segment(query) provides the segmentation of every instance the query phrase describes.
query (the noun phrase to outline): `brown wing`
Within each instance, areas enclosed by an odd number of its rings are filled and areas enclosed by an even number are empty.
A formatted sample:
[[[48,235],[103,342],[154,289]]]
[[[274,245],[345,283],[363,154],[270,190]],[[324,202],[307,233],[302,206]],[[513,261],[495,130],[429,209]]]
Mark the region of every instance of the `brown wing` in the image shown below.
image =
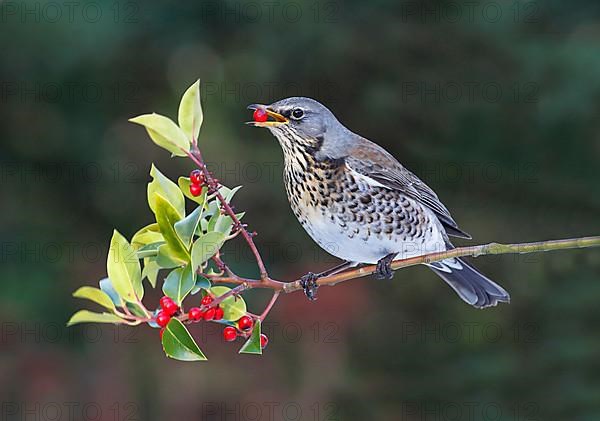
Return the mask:
[[[385,187],[396,190],[426,206],[434,212],[446,230],[448,235],[470,239],[471,236],[459,228],[447,209],[441,202],[433,190],[411,172],[405,168],[391,155],[380,146],[362,138],[358,144],[345,159],[346,165],[351,169],[366,177],[371,179]]]

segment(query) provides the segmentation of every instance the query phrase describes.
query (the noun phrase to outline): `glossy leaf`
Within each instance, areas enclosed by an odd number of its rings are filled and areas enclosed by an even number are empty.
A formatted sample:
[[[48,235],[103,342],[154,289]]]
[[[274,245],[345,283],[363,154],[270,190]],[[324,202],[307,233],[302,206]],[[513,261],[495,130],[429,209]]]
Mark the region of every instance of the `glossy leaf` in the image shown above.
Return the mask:
[[[127,302],[126,305],[130,312],[136,316],[141,317],[146,317],[147,315],[143,308],[139,305],[135,303],[131,303]]]
[[[219,304],[224,312],[224,319],[230,321],[236,321],[246,314],[247,310],[246,304],[244,300],[241,296],[230,296],[224,300]],[[231,290],[231,288],[223,286],[213,286],[210,290],[213,295],[217,297],[221,296]]]
[[[240,353],[253,354],[262,355],[262,350],[260,338],[261,334],[261,322],[258,320],[256,320],[250,337],[242,347],[239,352]]]
[[[165,328],[162,338],[162,343],[165,354],[171,358],[182,361],[202,361],[207,359],[189,333],[185,326],[177,318],[172,318],[168,325]]]
[[[213,228],[214,230],[223,233],[226,237],[230,234],[233,227],[233,221],[231,217],[227,215],[219,215],[217,219]],[[209,228],[210,230],[210,226],[209,224]]]
[[[180,216],[172,205],[159,194],[156,194],[155,198],[156,202],[156,216],[158,224],[165,240],[171,251],[171,257],[179,260],[185,263],[189,261],[189,255],[188,248],[181,241],[174,228],[175,223],[180,220]]]
[[[144,126],[154,143],[170,152],[176,156],[187,156],[186,152],[190,150],[190,142],[185,134],[180,127],[175,124],[172,120],[167,117],[154,113],[137,116],[128,121]]]
[[[185,297],[192,291],[196,283],[195,277],[191,270],[191,266],[189,264],[183,268],[179,268],[172,270],[166,278],[163,284],[163,292],[172,299],[180,306]]]
[[[222,246],[226,238],[222,233],[216,232],[210,232],[200,236],[194,243],[192,249],[192,268],[195,272],[200,266],[200,265],[209,260]]]
[[[83,286],[73,293],[73,297],[90,300],[100,305],[113,312],[115,311],[115,305],[110,296],[102,290],[98,288],[87,286]]]
[[[165,244],[160,246],[156,260],[157,265],[162,269],[169,269],[182,266],[186,262],[183,262],[177,258],[175,256],[169,245]]]
[[[224,197],[228,204],[229,203],[233,200],[234,195],[242,188],[241,184],[240,186],[237,186],[232,189],[229,189],[229,191],[223,194]]]
[[[144,260],[144,266],[142,272],[142,279],[147,278],[154,289],[155,289],[157,280],[158,273],[161,268],[156,261],[156,259],[146,258]]]
[[[72,326],[76,324],[83,323],[125,323],[122,319],[114,314],[110,313],[96,313],[86,310],[80,310],[71,317],[66,326]]]
[[[137,251],[137,255],[138,259],[143,259],[149,257],[155,257],[158,253],[158,248],[165,243],[164,241],[160,241],[160,242],[151,243],[143,246],[138,249]]]
[[[153,223],[142,228],[134,235],[131,241],[131,244],[136,250],[148,244],[164,241],[163,235],[161,234],[160,229],[157,223]]]
[[[209,279],[201,275],[196,274],[196,280],[195,285],[191,292],[192,295],[194,295],[200,291],[200,290],[205,289],[205,290],[210,289],[212,285]]]
[[[176,184],[163,174],[152,164],[150,174],[153,178],[152,182],[149,183],[147,189],[147,200],[152,211],[156,214],[157,212],[157,203],[156,203],[158,195],[162,196],[177,212],[179,219],[183,218],[185,215],[185,201],[184,196],[178,185]]]
[[[109,296],[112,302],[117,306],[122,306],[123,301],[119,295],[114,288],[109,278],[105,278],[99,281],[100,289]]]
[[[179,125],[190,141],[193,139],[198,139],[199,132],[203,121],[203,114],[200,101],[200,82],[198,79],[194,84],[189,87],[183,95],[179,106],[178,119]]]
[[[141,270],[139,261],[133,248],[121,234],[115,230],[112,237],[107,262],[107,272],[114,288],[122,299],[128,302],[135,302],[143,297],[143,288],[141,280]]]
[[[186,247],[191,247],[193,237],[199,224],[200,220],[202,216],[202,208],[203,207],[199,206],[191,213],[185,218],[175,223],[174,227],[177,234],[179,238]]]

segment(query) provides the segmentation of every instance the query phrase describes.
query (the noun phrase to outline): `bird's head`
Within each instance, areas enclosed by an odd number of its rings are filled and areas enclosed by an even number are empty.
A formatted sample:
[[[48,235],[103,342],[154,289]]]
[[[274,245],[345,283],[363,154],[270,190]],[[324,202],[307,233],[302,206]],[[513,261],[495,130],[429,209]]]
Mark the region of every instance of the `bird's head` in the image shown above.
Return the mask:
[[[253,104],[247,107],[252,110],[263,110],[269,118],[265,121],[255,121],[247,123],[257,127],[267,127],[279,141],[285,150],[295,146],[302,146],[307,147],[314,151],[318,151],[322,149],[336,149],[342,147],[342,139],[347,138],[348,130],[340,123],[329,109],[317,101],[307,97],[290,97],[273,103],[269,105]]]

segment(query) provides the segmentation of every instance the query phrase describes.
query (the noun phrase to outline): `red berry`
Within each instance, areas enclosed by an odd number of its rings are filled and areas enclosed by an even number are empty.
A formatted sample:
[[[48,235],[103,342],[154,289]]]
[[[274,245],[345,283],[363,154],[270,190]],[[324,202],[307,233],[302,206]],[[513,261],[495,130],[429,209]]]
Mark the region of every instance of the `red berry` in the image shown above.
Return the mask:
[[[253,116],[254,121],[259,122],[263,122],[267,121],[268,117],[268,115],[266,111],[263,109],[259,108],[254,111]]]
[[[169,297],[163,297],[160,301],[161,309],[162,307],[163,312],[169,316],[173,316],[175,314],[179,311],[179,308],[177,304]]]
[[[197,170],[193,170],[190,174],[190,181],[192,185],[200,185],[204,184],[204,177],[201,171],[196,169]]]
[[[261,348],[264,349],[267,345],[269,340],[267,336],[265,334],[261,334],[260,337]]]
[[[212,297],[208,295],[202,298],[201,303],[203,305],[208,305],[213,301],[213,297]]]
[[[238,321],[238,325],[241,330],[247,330],[252,328],[253,324],[253,323],[252,319],[248,316],[242,316]]]
[[[169,322],[171,318],[172,317],[162,311],[158,313],[156,317],[156,322],[159,326],[164,328]]]
[[[202,193],[202,186],[199,184],[190,184],[190,194],[195,197],[200,196]]]
[[[188,316],[190,320],[197,321],[201,320],[203,318],[204,314],[198,307],[194,307],[189,310]]]
[[[228,326],[224,328],[223,332],[223,336],[224,340],[230,342],[235,340],[237,336],[237,332],[235,328],[231,326]]]
[[[215,316],[215,312],[216,312],[215,308],[209,308],[204,314],[203,318],[207,321],[213,320]]]
[[[160,302],[159,302],[162,309],[165,309],[165,307],[172,303],[174,304],[174,302],[171,298],[167,296],[163,296],[160,300]]]
[[[215,311],[214,320],[221,320],[223,317],[224,316],[224,312],[222,308],[218,307],[216,307]]]

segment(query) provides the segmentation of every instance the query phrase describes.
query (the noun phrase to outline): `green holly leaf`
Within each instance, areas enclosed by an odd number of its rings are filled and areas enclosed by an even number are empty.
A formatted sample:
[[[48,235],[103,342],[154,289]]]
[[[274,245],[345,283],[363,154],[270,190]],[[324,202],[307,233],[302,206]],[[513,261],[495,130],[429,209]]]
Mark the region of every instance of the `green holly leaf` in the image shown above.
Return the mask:
[[[261,324],[260,320],[256,320],[250,337],[242,347],[239,352],[240,353],[253,354],[262,355],[262,350],[260,338],[261,334]]]
[[[181,240],[185,246],[189,248],[191,246],[193,237],[199,224],[200,220],[202,216],[202,208],[203,207],[199,206],[189,215],[185,218],[175,223],[174,227],[176,232]]]
[[[207,188],[203,188],[202,193],[198,196],[193,196],[190,192],[190,185],[191,183],[189,177],[178,177],[178,185],[180,189],[184,196],[193,201],[201,205],[204,205],[207,196],[208,190]]]
[[[119,295],[114,288],[110,279],[109,278],[105,278],[99,281],[100,289],[109,296],[112,302],[117,306],[123,306],[123,301]]]
[[[110,313],[96,313],[86,310],[80,310],[71,317],[67,324],[68,327],[76,324],[85,323],[125,323],[122,319],[114,314]]]
[[[164,241],[160,241],[160,242],[153,243],[140,247],[137,251],[137,255],[138,259],[143,259],[149,257],[156,257],[158,253],[158,248],[165,243]]]
[[[149,205],[152,211],[156,214],[157,212],[157,196],[162,196],[176,211],[180,219],[185,216],[185,201],[184,196],[178,185],[176,184],[163,174],[152,164],[150,174],[153,178],[152,182],[149,183],[147,189],[147,196]]]
[[[179,106],[178,119],[179,125],[189,140],[198,139],[199,132],[203,121],[203,114],[200,101],[200,82],[198,79],[194,84],[189,87],[183,95]]]
[[[195,277],[191,270],[191,265],[188,265],[183,268],[177,268],[170,272],[163,284],[163,292],[172,299],[180,306],[185,297],[192,291],[196,283]]]
[[[141,279],[141,270],[139,261],[133,248],[121,234],[115,230],[112,237],[107,262],[107,269],[108,275],[116,292],[127,302],[135,302],[142,299],[144,291]]]
[[[218,305],[223,309],[224,313],[223,319],[230,321],[236,321],[246,314],[247,310],[246,304],[244,300],[241,296],[230,296],[224,300]],[[216,297],[221,296],[231,290],[231,288],[223,286],[215,286],[210,288],[210,292]]]
[[[160,246],[156,260],[157,265],[162,269],[170,269],[183,266],[187,262],[183,262],[176,257],[175,254],[169,246],[168,244],[163,244],[165,245]]]
[[[154,289],[155,289],[157,280],[158,273],[161,268],[156,261],[156,258],[144,258],[144,266],[142,272],[142,279],[147,278]]]
[[[216,220],[214,225],[213,229],[224,234],[225,236],[229,236],[233,227],[233,220],[230,216],[226,215],[219,215]],[[210,224],[209,225],[209,229],[211,229]]]
[[[208,290],[212,285],[209,279],[201,275],[197,274],[196,277],[196,282],[194,287],[191,292],[192,295],[194,295],[203,289]]]
[[[182,361],[203,361],[207,359],[198,346],[184,325],[177,318],[172,318],[169,323],[165,328],[162,338],[162,343],[165,354],[171,358]]]
[[[94,287],[86,286],[81,287],[73,293],[73,297],[77,298],[86,299],[94,302],[104,307],[112,312],[116,311],[115,310],[115,305],[110,296],[106,293],[100,289]]]
[[[227,189],[228,191],[222,193],[227,203],[230,203],[232,200],[234,196],[242,187],[241,185],[239,186],[237,186],[232,189]]]
[[[140,317],[148,317],[148,315],[141,306],[135,303],[128,303],[130,302],[126,303],[126,306],[133,315]]]
[[[186,156],[190,148],[190,142],[182,129],[169,118],[155,113],[139,116],[129,119],[130,122],[144,126],[154,143],[170,152],[175,156]]]
[[[164,241],[163,236],[157,223],[153,223],[142,228],[134,235],[131,241],[131,244],[136,250],[148,244]]]
[[[225,242],[226,238],[224,234],[217,232],[209,232],[200,236],[194,243],[192,247],[192,268],[194,272],[204,263],[217,253]]]
[[[188,249],[181,241],[175,230],[174,225],[180,220],[180,216],[171,204],[159,194],[155,194],[156,206],[156,218],[162,234],[171,252],[170,256],[184,263],[188,263],[190,256]],[[159,249],[163,247],[162,245]]]

